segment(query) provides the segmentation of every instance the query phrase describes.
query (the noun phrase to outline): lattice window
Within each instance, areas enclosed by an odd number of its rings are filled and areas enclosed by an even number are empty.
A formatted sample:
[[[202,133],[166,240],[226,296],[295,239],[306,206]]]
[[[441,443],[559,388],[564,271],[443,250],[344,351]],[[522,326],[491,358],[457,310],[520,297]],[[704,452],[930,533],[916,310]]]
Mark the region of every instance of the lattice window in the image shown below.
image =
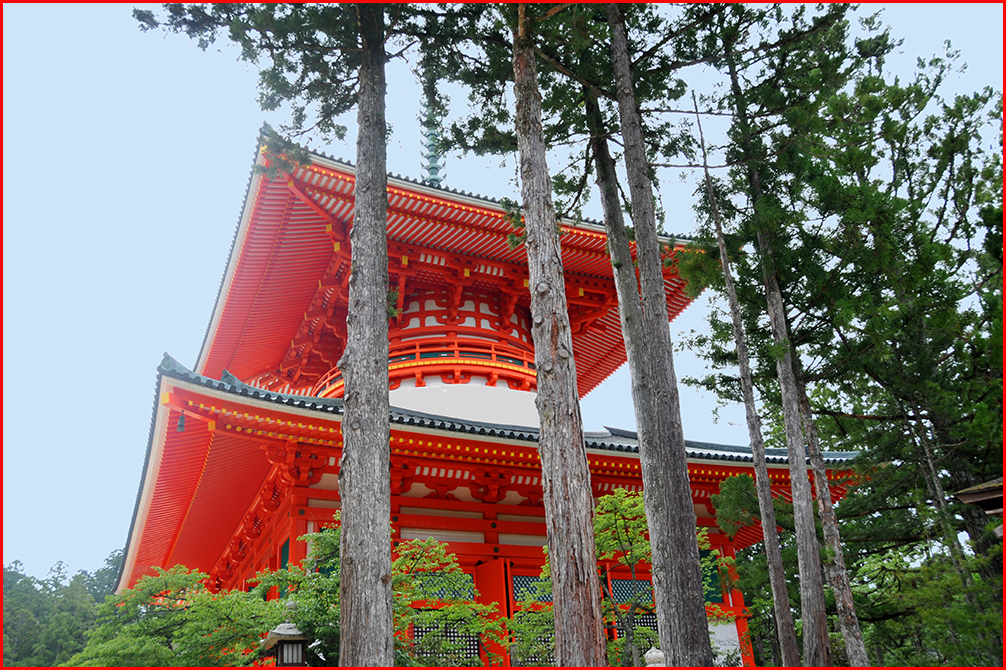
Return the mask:
[[[657,619],[655,614],[637,612],[634,616],[634,626],[637,630],[644,627],[651,629],[655,634],[657,631]],[[622,626],[618,626],[620,634],[622,630]]]
[[[531,644],[524,644],[522,639],[520,644],[513,645],[510,650],[511,666],[554,666],[555,662],[553,635],[544,635],[527,641]],[[552,602],[551,593],[545,594],[537,587],[549,581],[539,577],[526,575],[512,575],[512,591],[514,599],[535,602]],[[520,656],[519,647],[536,650],[524,656]],[[514,616],[521,616],[522,612],[518,611]]]
[[[647,580],[638,580],[633,586],[633,580],[625,579],[611,579],[613,595],[616,603],[624,604],[633,601],[633,594],[638,594],[635,602],[650,603],[655,602],[651,583]],[[718,572],[715,568],[710,569],[703,565],[704,591],[704,601],[708,604],[723,603],[722,588]],[[711,555],[712,551],[700,550],[700,557],[705,558]]]
[[[413,631],[416,653],[418,657],[435,659],[438,665],[469,665],[479,661],[479,636],[464,633],[459,631],[453,626],[449,624],[428,626],[414,625]],[[429,647],[436,647],[435,651]]]
[[[638,603],[652,603],[654,598],[653,593],[652,586],[649,581],[625,579],[611,579],[612,594],[616,603],[628,603],[634,601]]]
[[[548,581],[539,577],[520,575],[513,575],[512,580],[512,591],[515,600],[519,600],[531,598],[536,601],[541,602],[552,602],[551,594],[543,595],[534,588],[534,585]]]

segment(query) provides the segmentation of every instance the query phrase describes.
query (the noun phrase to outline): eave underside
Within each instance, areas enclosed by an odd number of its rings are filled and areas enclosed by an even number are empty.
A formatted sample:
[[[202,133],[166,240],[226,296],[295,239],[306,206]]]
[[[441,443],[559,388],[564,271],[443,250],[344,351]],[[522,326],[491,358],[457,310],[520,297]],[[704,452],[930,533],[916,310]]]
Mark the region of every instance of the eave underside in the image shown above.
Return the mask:
[[[335,483],[342,446],[339,402],[263,393],[255,389],[207,379],[181,369],[170,376],[163,371],[148,462],[129,539],[124,577],[129,585],[155,568],[179,564],[206,572],[216,569],[229,551],[245,551],[241,543],[255,534],[258,516],[267,517],[271,502],[298,487],[318,486],[323,478]],[[480,427],[444,418],[395,411],[392,418],[392,494],[405,494],[414,483],[435,497],[474,496],[469,499],[536,506],[541,497],[540,462],[536,447],[536,430],[486,424]],[[592,438],[588,455],[595,498],[616,488],[641,489],[638,455],[632,453],[634,440],[622,439],[616,450],[617,436],[609,435],[607,444]],[[706,444],[697,454],[718,460],[689,460],[689,471],[697,513],[706,525],[714,525],[709,497],[726,477],[751,472],[751,464],[739,461],[737,453],[716,454]],[[789,472],[779,464],[770,470],[776,495],[789,498]],[[745,546],[761,539],[758,525],[742,530],[733,546]],[[832,490],[836,500],[844,495],[845,488],[836,480]],[[177,430],[184,411],[183,431]]]
[[[227,370],[241,379],[292,392],[303,392],[333,367],[341,354],[350,263],[349,230],[352,222],[355,179],[351,169],[320,161],[281,178],[254,180],[197,371],[215,379]],[[524,247],[510,248],[507,239],[512,230],[501,208],[492,203],[479,204],[446,192],[437,194],[404,181],[391,180],[389,187],[389,269],[393,286],[451,285],[462,281],[492,292],[513,293],[529,305]],[[571,320],[581,326],[574,334],[574,355],[578,362],[580,396],[587,394],[626,361],[605,235],[592,226],[567,226],[563,238],[563,256]],[[664,273],[670,320],[689,304],[681,279],[669,267]]]

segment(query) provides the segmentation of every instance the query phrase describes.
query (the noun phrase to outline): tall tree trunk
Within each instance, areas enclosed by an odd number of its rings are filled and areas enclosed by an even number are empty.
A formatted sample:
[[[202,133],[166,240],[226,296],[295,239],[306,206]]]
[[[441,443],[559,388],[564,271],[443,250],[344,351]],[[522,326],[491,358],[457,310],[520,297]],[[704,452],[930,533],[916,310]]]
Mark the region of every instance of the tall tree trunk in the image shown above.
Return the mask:
[[[912,405],[911,424],[926,461],[924,477],[936,505],[938,517],[944,530],[945,542],[949,547],[951,560],[963,584],[965,598],[972,609],[976,612],[984,612],[984,608],[979,605],[971,588],[972,580],[959,539],[951,521],[951,514],[946,501],[946,494],[940,481],[925,423],[920,415],[918,404],[913,400]],[[977,636],[982,646],[986,645],[984,636],[980,631]]]
[[[642,303],[642,331],[650,367],[649,384],[653,395],[652,410],[655,430],[649,444],[640,443],[640,459],[644,490],[644,500],[651,540],[653,585],[661,646],[667,656],[669,666],[710,666],[713,662],[706,615],[696,533],[696,518],[691,495],[679,400],[668,321],[660,244],[657,234],[652,186],[642,130],[642,121],[635,99],[624,20],[618,5],[606,4],[612,36],[611,45],[636,240]]]
[[[798,553],[803,631],[804,664],[808,666],[824,666],[832,664],[825,607],[820,546],[816,535],[812,496],[806,460],[793,361],[794,353],[789,341],[783,300],[775,268],[774,237],[760,222],[755,222],[757,245],[760,256],[769,319],[774,343],[780,352],[776,361],[779,380],[789,465]],[[748,194],[757,217],[763,196],[760,179],[751,142],[751,128],[734,58],[727,58],[735,116],[740,128],[741,153],[747,161]]]
[[[777,360],[777,364],[790,473],[799,564],[804,645],[804,664],[808,666],[822,666],[831,664],[829,640],[825,608],[820,547],[816,534],[811,488],[809,479],[793,363],[794,352],[789,342],[783,300],[775,271],[772,236],[766,230],[759,230],[757,234],[758,248],[761,258],[768,312],[774,343],[783,353]]]
[[[388,323],[387,310],[388,268],[386,231],[387,209],[384,18],[382,4],[359,4],[357,10],[362,47],[362,60],[359,77],[357,161],[354,217],[351,235],[352,272],[350,277],[346,348],[339,365],[345,378],[345,412],[342,428],[344,445],[340,479],[342,508],[340,604],[341,610],[340,666],[390,666],[394,664],[391,582],[389,403],[388,388]]]
[[[516,106],[515,126],[518,144],[531,299],[532,327],[537,375],[537,406],[540,418],[539,452],[541,457],[547,533],[552,575],[555,624],[556,662],[562,666],[606,666],[606,653],[593,526],[593,501],[578,399],[576,373],[566,299],[559,233],[553,205],[541,119],[541,103],[532,40],[525,14],[525,4],[518,5],[518,23],[514,38],[513,60]]]
[[[843,637],[849,664],[854,667],[867,667],[870,663],[856,613],[842,546],[837,518],[833,505],[824,460],[805,385],[798,361],[797,383],[805,436],[807,440],[817,496],[818,509],[822,524],[825,543],[829,550],[829,559],[826,564],[826,572],[835,597],[839,624]]]
[[[758,498],[767,564],[773,600],[773,609],[783,666],[800,666],[800,659],[795,628],[791,612],[783,562],[777,528],[760,419],[755,403],[751,370],[738,299],[724,237],[720,214],[709,172],[703,133],[697,105],[693,95],[697,124],[700,136],[706,187],[716,234],[722,270],[732,319],[742,391],[756,477],[756,489]]]
[[[615,164],[608,147],[607,136],[596,94],[589,87],[584,87],[586,121],[590,132],[590,145],[596,170],[596,181],[600,193],[605,227],[608,238],[608,249],[612,264],[624,343],[630,371],[631,391],[635,412],[638,440],[641,445],[648,444],[654,439],[655,432],[653,404],[646,350],[642,330],[642,311],[635,268],[632,257],[617,188]],[[634,636],[634,623],[630,621],[624,630],[629,630],[628,644],[633,666],[640,666],[640,650]],[[616,608],[615,615],[621,625],[622,617]],[[611,602],[616,602],[610,593]]]
[[[956,530],[953,526],[951,513],[946,502],[947,498],[938,473],[926,426],[917,403],[913,401],[910,417],[910,426],[922,453],[926,465],[923,474],[937,510],[937,514],[944,536],[944,540],[950,551],[950,557],[965,587],[971,586],[971,577],[965,565],[966,560]],[[979,608],[972,595],[968,592],[967,597],[972,608]]]

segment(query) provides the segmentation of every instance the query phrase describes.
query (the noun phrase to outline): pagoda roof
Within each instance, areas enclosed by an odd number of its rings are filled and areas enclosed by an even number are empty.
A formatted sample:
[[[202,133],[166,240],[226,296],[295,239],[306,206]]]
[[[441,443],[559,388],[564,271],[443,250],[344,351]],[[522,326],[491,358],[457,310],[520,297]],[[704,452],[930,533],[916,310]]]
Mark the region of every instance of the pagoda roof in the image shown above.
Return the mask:
[[[355,168],[351,163],[313,152],[308,164],[274,178],[263,173],[269,159],[258,151],[229,256],[195,370],[215,379],[226,369],[245,382],[271,377],[271,388],[303,393],[321,376],[333,368],[340,352],[308,341],[346,298],[339,293],[349,270],[348,237],[354,214]],[[531,300],[523,283],[527,278],[526,253],[522,245],[512,249],[507,237],[514,232],[502,201],[390,174],[388,181],[388,218],[389,260],[408,259],[411,282],[449,282],[445,269],[462,266],[474,289],[516,291],[521,305]],[[595,221],[563,219],[562,249],[570,311],[583,327],[574,330],[574,355],[578,361],[578,384],[581,397],[601,383],[626,360],[604,227]],[[672,267],[664,271],[669,320],[674,318],[692,301],[683,291],[684,283]],[[687,237],[664,238],[670,247],[680,247]]]
[[[305,445],[339,449],[343,401],[268,391],[243,383],[226,371],[219,380],[193,372],[166,354],[160,364],[148,443],[120,578],[120,586],[131,586],[142,574],[150,574],[153,566],[169,567],[178,564],[208,572],[226,548],[233,532],[265,481],[271,468],[266,443],[294,439]],[[540,432],[534,427],[489,423],[435,415],[391,407],[392,432],[453,433],[457,439],[535,445]],[[753,461],[749,447],[685,441],[690,463],[745,466]],[[632,456],[638,453],[638,442],[633,431],[609,428],[604,431],[584,433],[588,453]],[[845,465],[857,455],[852,452],[828,452],[826,462],[833,467]],[[768,461],[778,468],[786,464],[785,450],[769,450]],[[207,419],[210,410],[221,425],[214,430]],[[185,430],[176,429],[180,416],[188,413]],[[277,433],[254,430],[267,422]]]
[[[1003,488],[1003,478],[1001,476],[992,480],[970,487],[960,490],[953,494],[955,496],[962,496],[981,495],[1001,493]]]
[[[225,370],[221,380],[215,380],[187,369],[166,353],[158,369],[164,375],[228,393],[341,417],[344,411],[343,399],[331,399],[267,391],[242,382]],[[478,421],[431,414],[403,408],[391,407],[390,420],[393,425],[439,430],[502,439],[538,442],[540,429],[534,427]],[[605,431],[584,431],[585,445],[587,449],[638,454],[639,450],[637,432],[605,426]],[[729,445],[696,441],[685,439],[688,459],[753,463],[751,446]],[[826,465],[843,465],[857,456],[859,452],[824,451]],[[768,463],[788,464],[787,449],[765,448]]]

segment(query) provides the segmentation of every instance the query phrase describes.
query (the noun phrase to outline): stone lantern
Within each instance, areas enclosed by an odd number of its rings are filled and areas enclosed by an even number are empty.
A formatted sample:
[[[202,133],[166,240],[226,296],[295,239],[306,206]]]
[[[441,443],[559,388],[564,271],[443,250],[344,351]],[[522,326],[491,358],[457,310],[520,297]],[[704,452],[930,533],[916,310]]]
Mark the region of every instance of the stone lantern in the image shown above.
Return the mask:
[[[286,622],[279,625],[274,629],[269,631],[261,644],[267,650],[277,646],[277,666],[287,667],[292,666],[307,666],[305,655],[308,638],[290,621],[290,617],[297,604],[291,601],[286,605],[289,612]]]

